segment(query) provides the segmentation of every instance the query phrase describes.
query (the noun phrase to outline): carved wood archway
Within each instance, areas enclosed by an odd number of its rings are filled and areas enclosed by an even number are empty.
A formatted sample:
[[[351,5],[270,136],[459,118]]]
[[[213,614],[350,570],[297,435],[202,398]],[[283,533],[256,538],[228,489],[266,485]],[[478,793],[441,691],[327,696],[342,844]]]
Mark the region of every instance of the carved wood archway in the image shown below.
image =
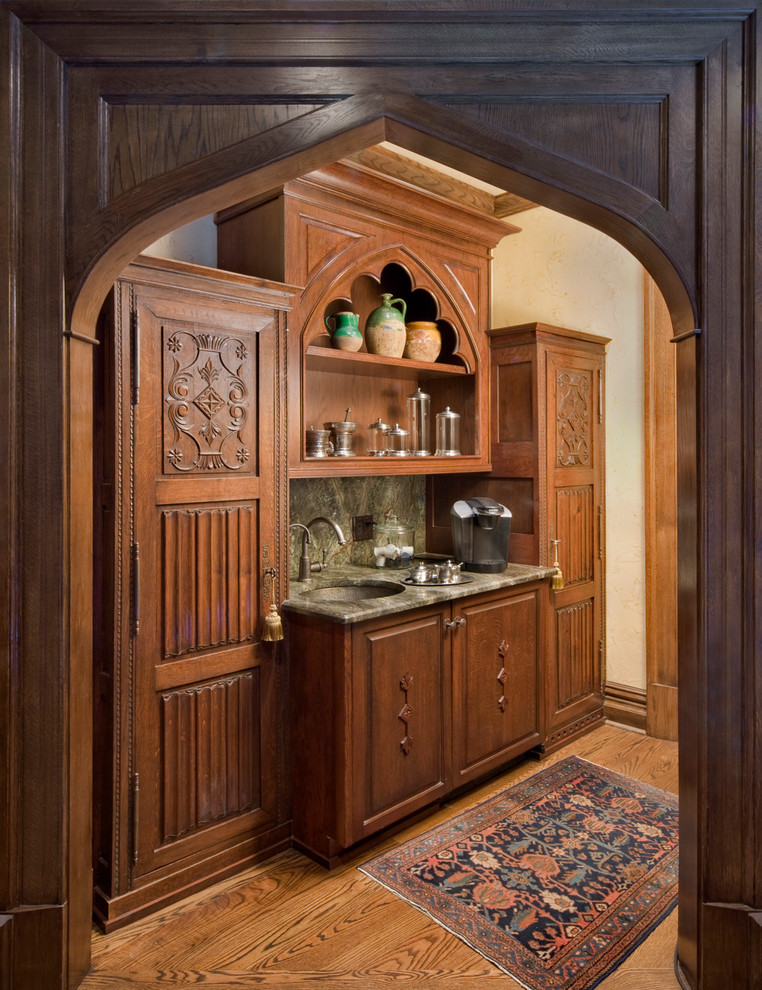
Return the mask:
[[[91,597],[89,466],[91,343],[97,307],[116,273],[143,247],[165,231],[266,185],[386,139],[591,223],[623,242],[657,278],[682,341],[678,347],[681,422],[680,589],[682,837],[679,957],[692,984],[704,988],[752,985],[758,971],[762,868],[753,840],[762,822],[760,786],[762,749],[756,715],[762,683],[754,620],[760,595],[759,530],[755,496],[757,380],[754,345],[754,62],[755,12],[724,2],[676,2],[668,8],[591,0],[581,11],[563,3],[431,3],[328,4],[316,14],[306,2],[156,2],[147,10],[118,11],[104,2],[4,2],[0,40],[10,74],[0,112],[10,154],[4,168],[3,309],[9,315],[0,384],[7,429],[2,435],[3,597],[0,614],[4,655],[0,693],[0,785],[7,809],[0,821],[0,942],[11,987],[54,986],[57,973],[73,984],[89,962],[87,694]],[[56,951],[43,964],[35,950],[41,935]],[[728,958],[737,969],[728,983]]]

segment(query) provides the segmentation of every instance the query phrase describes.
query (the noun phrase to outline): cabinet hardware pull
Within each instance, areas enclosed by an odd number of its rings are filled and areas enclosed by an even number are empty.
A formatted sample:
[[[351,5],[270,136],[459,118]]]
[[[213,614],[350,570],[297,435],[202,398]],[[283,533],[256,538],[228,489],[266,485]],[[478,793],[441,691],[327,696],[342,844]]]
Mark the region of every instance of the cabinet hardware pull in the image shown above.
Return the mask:
[[[139,812],[139,773],[134,773],[132,780],[132,866],[137,865],[139,852],[138,841],[138,830],[139,824],[138,820]]]
[[[137,636],[139,632],[140,620],[140,568],[139,545],[136,541],[131,547],[132,567],[132,633],[133,637]]]
[[[445,619],[443,625],[444,625],[444,629],[450,631],[458,627],[462,627],[466,625],[466,619],[462,617],[458,616],[452,620]]]
[[[599,559],[603,560],[603,547],[604,543],[603,524],[603,505],[598,505],[598,532],[599,546],[598,553]]]
[[[135,406],[139,403],[140,381],[140,337],[138,315],[137,309],[133,308],[130,314],[130,323],[132,354],[132,401]]]

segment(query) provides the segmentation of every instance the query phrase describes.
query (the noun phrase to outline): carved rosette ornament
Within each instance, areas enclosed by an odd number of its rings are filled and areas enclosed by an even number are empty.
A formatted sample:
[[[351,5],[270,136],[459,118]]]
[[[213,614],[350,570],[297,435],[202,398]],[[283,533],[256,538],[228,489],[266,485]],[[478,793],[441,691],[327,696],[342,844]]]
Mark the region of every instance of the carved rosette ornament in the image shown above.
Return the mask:
[[[255,434],[249,397],[253,394],[254,364],[250,348],[239,338],[197,331],[187,328],[167,327],[165,331],[164,356],[164,381],[166,413],[164,435],[165,473],[251,471],[251,451],[244,432]]]
[[[559,463],[564,466],[587,465],[590,459],[590,448],[592,413],[591,400],[591,382],[589,374],[577,371],[559,371],[557,378],[557,455]]]

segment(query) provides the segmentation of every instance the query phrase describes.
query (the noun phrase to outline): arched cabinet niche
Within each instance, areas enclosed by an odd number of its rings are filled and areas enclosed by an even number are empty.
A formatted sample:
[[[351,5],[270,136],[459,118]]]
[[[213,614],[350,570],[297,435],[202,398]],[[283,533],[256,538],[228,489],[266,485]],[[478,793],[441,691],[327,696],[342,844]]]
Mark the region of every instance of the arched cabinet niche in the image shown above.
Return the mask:
[[[218,265],[226,269],[280,280],[303,288],[290,318],[288,339],[288,443],[290,476],[447,473],[481,471],[489,468],[487,347],[485,332],[489,327],[490,261],[493,247],[517,227],[468,207],[455,204],[389,178],[353,162],[342,161],[289,182],[267,194],[234,206],[218,215]],[[420,388],[431,396],[431,450],[435,450],[434,416],[447,407],[460,414],[460,456],[376,457],[368,456],[368,427],[377,420],[407,428],[407,396]],[[406,302],[406,320],[436,322],[443,343],[434,363],[369,354],[364,331],[368,315],[380,304],[382,292]],[[353,456],[314,458],[307,455],[306,431],[347,417],[358,425],[352,440]],[[325,321],[328,315],[347,310],[357,313],[364,343],[356,353],[334,348]]]

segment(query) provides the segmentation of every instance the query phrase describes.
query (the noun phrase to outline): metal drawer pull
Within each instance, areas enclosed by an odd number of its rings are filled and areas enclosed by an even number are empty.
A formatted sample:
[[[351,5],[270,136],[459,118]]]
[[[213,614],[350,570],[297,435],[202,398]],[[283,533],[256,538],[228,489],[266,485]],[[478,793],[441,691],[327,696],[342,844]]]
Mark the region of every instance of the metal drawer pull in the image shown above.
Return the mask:
[[[445,630],[451,630],[458,627],[464,627],[466,624],[466,619],[463,617],[457,617],[452,620],[446,619],[443,623]]]

